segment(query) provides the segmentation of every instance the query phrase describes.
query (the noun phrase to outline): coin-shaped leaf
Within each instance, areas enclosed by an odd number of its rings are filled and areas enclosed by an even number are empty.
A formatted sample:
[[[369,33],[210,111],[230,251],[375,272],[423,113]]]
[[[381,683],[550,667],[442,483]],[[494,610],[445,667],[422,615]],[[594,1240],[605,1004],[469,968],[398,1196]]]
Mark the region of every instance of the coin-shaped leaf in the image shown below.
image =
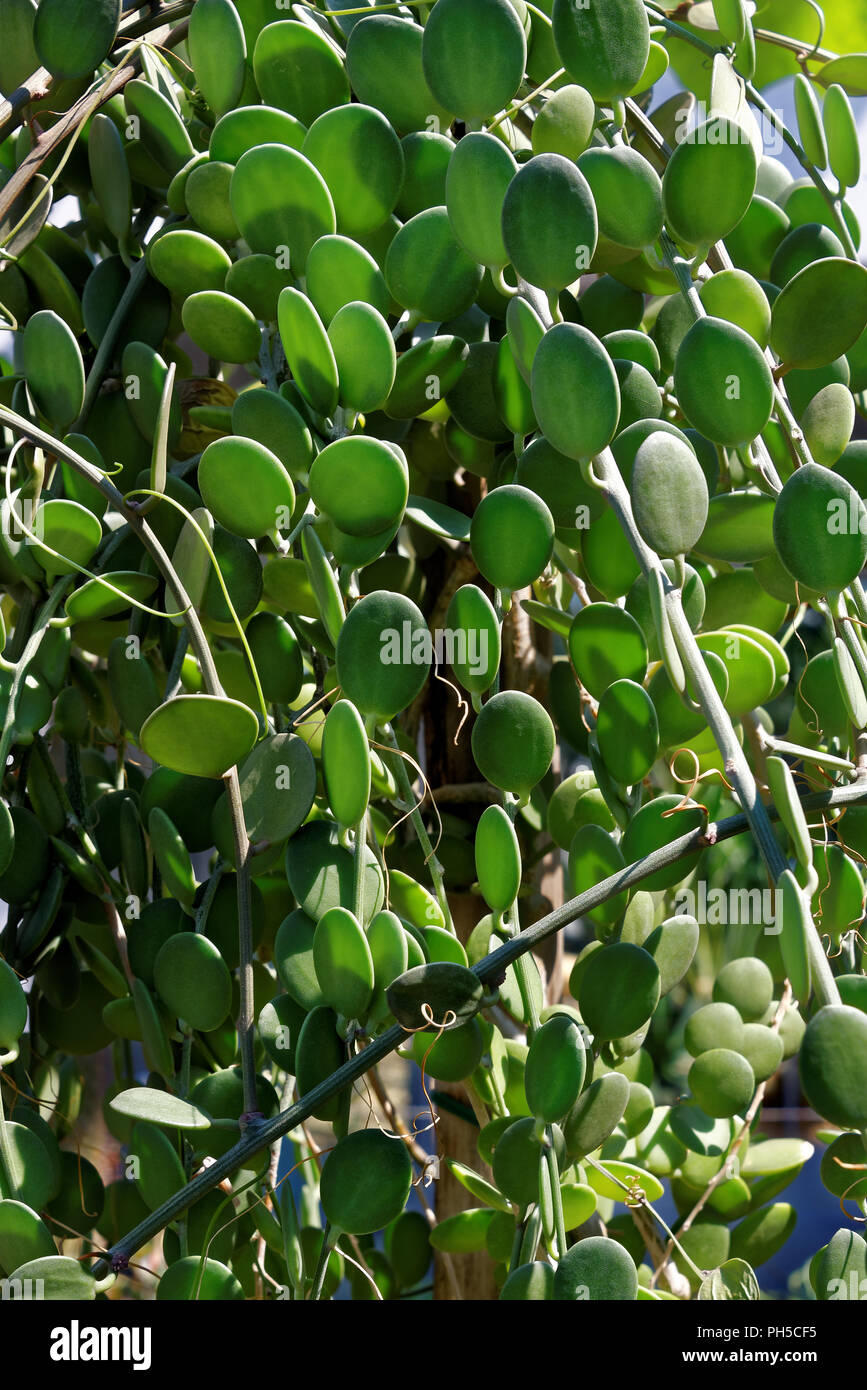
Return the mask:
[[[625,679],[641,684],[647,672],[647,645],[640,627],[631,614],[613,604],[592,603],[579,610],[572,622],[568,638],[569,652],[578,678],[593,697],[599,700],[613,681]]]
[[[146,719],[141,731],[141,746],[155,761],[175,771],[202,777],[220,778],[231,767],[242,760],[254,745],[258,731],[257,720],[251,709],[237,701],[209,695],[180,695],[161,705]]]
[[[353,104],[335,107],[319,116],[311,126],[304,141],[303,152],[324,178],[332,197],[339,228],[348,236],[362,236],[381,226],[396,204],[404,178],[404,157],[398,137],[384,116],[372,106]]]
[[[405,309],[418,311],[426,320],[436,323],[457,317],[468,310],[474,301],[482,279],[482,267],[470,257],[456,237],[445,206],[436,206],[419,213],[404,224],[392,241],[385,260],[385,274],[390,292]]]
[[[703,472],[691,448],[663,432],[654,432],[640,445],[635,458],[630,488],[636,523],[647,544],[662,557],[672,557],[689,552],[702,535],[708,512],[708,490]]]
[[[659,726],[652,700],[642,686],[633,681],[621,679],[612,683],[603,694],[599,707],[596,732],[600,751],[607,767],[616,780],[626,785],[635,785],[646,776],[657,756],[659,745]]]
[[[652,1015],[660,996],[660,974],[653,957],[642,948],[626,941],[604,947],[592,956],[581,981],[579,1003],[582,1017],[596,1038],[602,1040],[624,1037],[640,1028]]]
[[[805,1094],[810,1105],[824,1118],[847,1129],[863,1129],[867,1120],[867,1015],[848,1005],[830,1005],[820,1009],[808,1023],[799,1058],[799,1070]]]
[[[857,491],[840,475],[817,464],[807,464],[796,470],[788,480],[778,498],[774,513],[774,540],[778,554],[785,567],[796,580],[822,592],[838,591],[854,580],[867,560],[867,514]]]
[[[303,275],[309,252],[319,237],[336,232],[336,222],[333,202],[326,183],[314,165],[300,152],[283,145],[269,143],[256,146],[240,156],[232,178],[230,193],[232,211],[243,236],[252,251],[274,256],[284,248],[288,250],[292,271]]]
[[[534,356],[531,379],[533,407],[543,433],[553,447],[571,459],[591,458],[609,444],[617,429],[620,412],[620,394],[617,376],[612,360],[595,335],[575,323],[557,324],[545,334]]]
[[[585,177],[572,162],[557,154],[536,155],[517,171],[506,192],[502,212],[502,236],[508,256],[518,275],[545,291],[559,291],[573,283],[589,265],[595,251],[598,232],[597,215],[592,192]]]
[[[734,324],[707,316],[698,320],[686,334],[677,352],[674,371],[675,389],[682,408],[695,428],[715,443],[734,446],[750,442],[768,425],[773,401],[773,382],[770,369],[759,346],[752,337]]]
[[[686,135],[677,146],[663,176],[663,195],[666,223],[677,238],[689,245],[712,244],[732,231],[744,216],[755,191],[757,170],[756,156],[747,129],[723,116],[714,116]]]
[[[638,1275],[634,1261],[623,1245],[611,1238],[592,1236],[580,1241],[569,1249],[559,1263],[554,1275],[554,1298],[560,1301],[593,1300],[618,1301],[635,1301],[638,1293]]]
[[[295,493],[291,478],[280,460],[267,447],[251,439],[227,437],[215,441],[204,450],[198,467],[198,486],[205,504],[221,524],[234,534],[250,538],[260,537],[286,525],[294,507]]]
[[[511,484],[490,491],[475,510],[472,523],[470,541],[474,558],[485,578],[496,587],[512,591],[524,588],[540,577],[551,556],[554,542],[554,523],[546,504],[534,493],[519,485]]]
[[[771,346],[783,362],[790,366],[805,368],[824,366],[847,351],[859,338],[867,322],[867,269],[856,262],[834,256],[815,261],[798,272],[786,285],[772,306]]]
[[[316,505],[346,533],[358,536],[374,536],[401,518],[408,497],[409,480],[406,462],[391,446],[371,438],[348,436],[333,442],[318,454],[310,471],[310,493]]]
[[[321,1197],[326,1216],[333,1229],[355,1235],[364,1235],[383,1228],[400,1215],[408,1199],[412,1180],[412,1166],[408,1150],[403,1141],[375,1128],[357,1131],[343,1138],[327,1157],[321,1179]]]
[[[258,89],[264,102],[289,112],[309,127],[325,111],[349,102],[349,85],[343,64],[336,48],[316,27],[296,20],[279,20],[262,28],[253,51],[253,69]]]
[[[491,117],[508,104],[520,85],[526,60],[526,36],[515,9],[505,0],[445,0],[430,15],[425,26],[422,45],[422,59],[425,78],[440,104],[464,120],[476,121]]]
[[[485,703],[473,727],[472,738],[473,756],[482,775],[495,786],[512,791],[525,799],[547,771],[553,757],[555,742],[554,727],[546,710],[538,701],[524,692],[511,690],[499,693]]]
[[[80,78],[90,75],[107,56],[116,35],[121,13],[121,0],[42,0],[37,10],[33,38],[40,61],[55,78]]]

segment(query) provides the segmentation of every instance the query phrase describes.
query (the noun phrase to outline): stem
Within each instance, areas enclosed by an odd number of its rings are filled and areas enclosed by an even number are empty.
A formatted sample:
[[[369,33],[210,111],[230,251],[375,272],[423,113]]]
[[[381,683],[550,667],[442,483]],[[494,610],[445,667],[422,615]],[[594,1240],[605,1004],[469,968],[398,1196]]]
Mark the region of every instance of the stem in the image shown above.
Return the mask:
[[[762,751],[788,755],[801,761],[813,762],[820,766],[853,774],[857,770],[851,760],[778,739],[768,734],[759,726],[758,739]]]
[[[756,40],[788,49],[796,54],[800,58],[807,60],[812,59],[823,63],[833,60],[837,55],[820,47],[810,48],[803,42],[790,36],[782,35],[754,27],[753,31]]]
[[[443,868],[436,856],[419,808],[420,804],[415,798],[402,754],[391,722],[382,726],[382,732],[389,743],[395,755],[391,760],[400,793],[425,856],[425,862],[430,870],[436,897],[448,929],[455,933],[445,887]]]
[[[567,1242],[559,1171],[553,1137],[553,1128],[550,1124],[546,1129],[548,1144],[545,1157],[549,1173],[554,1213],[558,1254],[557,1258],[562,1260],[566,1254]]]
[[[71,432],[84,433],[92,409],[98,396],[106,372],[110,363],[120,331],[130,310],[144,287],[148,274],[146,261],[143,256],[133,268],[128,283],[114,311],[100,343],[88,377],[81,412]]]
[[[240,1009],[238,1024],[238,1031],[243,1087],[243,1112],[246,1119],[260,1114],[256,1092],[256,1076],[254,1052],[254,1031],[255,1025],[250,860],[252,847],[247,833],[237,767],[233,767],[223,778],[231,811],[235,857],[237,864],[237,905],[238,913]]]
[[[166,681],[165,699],[168,700],[176,694],[181,684],[181,673],[189,642],[187,629],[181,629],[178,638],[170,669]]]
[[[330,1223],[326,1223],[323,1233],[322,1244],[310,1294],[310,1301],[319,1301],[321,1296],[327,1272],[328,1263],[335,1242],[332,1238],[332,1230]]]
[[[355,837],[353,849],[353,913],[359,923],[363,925],[364,917],[364,852],[367,835],[367,812],[365,811],[355,830]]]
[[[508,1267],[510,1272],[517,1268],[520,1263],[520,1258],[523,1242],[526,1222],[520,1215],[516,1221],[516,1225],[511,1254]]]
[[[667,232],[663,229],[660,239],[665,259],[677,280],[680,291],[686,299],[696,320],[707,315],[693,278],[690,264],[681,254]]]

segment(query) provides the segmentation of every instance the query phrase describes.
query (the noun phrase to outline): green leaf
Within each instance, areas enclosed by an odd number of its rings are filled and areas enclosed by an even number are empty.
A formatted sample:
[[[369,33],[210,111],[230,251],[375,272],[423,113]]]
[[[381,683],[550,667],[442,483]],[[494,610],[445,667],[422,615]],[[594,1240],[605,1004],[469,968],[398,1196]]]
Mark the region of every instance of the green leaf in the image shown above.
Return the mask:
[[[121,0],[41,0],[37,12],[33,38],[41,63],[57,78],[78,78],[91,74],[107,55],[116,35],[121,13]]]
[[[258,722],[249,707],[237,701],[209,695],[181,695],[158,707],[142,724],[140,739],[142,749],[157,762],[175,771],[203,777],[220,778],[230,768],[242,760],[256,742]]]
[[[211,1120],[202,1110],[176,1096],[148,1087],[134,1087],[120,1093],[110,1101],[111,1110],[138,1119],[190,1131],[210,1128]]]
[[[759,1285],[751,1266],[741,1259],[732,1258],[708,1275],[701,1284],[697,1297],[699,1301],[758,1301],[760,1297]]]
[[[30,1261],[14,1270],[9,1278],[9,1283],[30,1281],[32,1287],[39,1287],[41,1281],[42,1289],[41,1296],[47,1301],[92,1301],[96,1295],[96,1285],[85,1267],[76,1259],[54,1255],[38,1258]]]
[[[444,504],[428,498],[410,494],[405,512],[405,517],[440,538],[465,543],[469,542],[470,534],[471,518]]]

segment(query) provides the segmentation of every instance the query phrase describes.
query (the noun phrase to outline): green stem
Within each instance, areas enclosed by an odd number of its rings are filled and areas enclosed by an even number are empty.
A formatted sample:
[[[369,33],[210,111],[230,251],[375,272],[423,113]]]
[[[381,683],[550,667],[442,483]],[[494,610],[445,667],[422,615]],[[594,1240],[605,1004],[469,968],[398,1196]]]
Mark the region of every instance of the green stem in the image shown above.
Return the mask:
[[[799,56],[803,55],[807,60],[815,60],[823,63],[834,60],[838,55],[820,47],[808,48],[805,42],[790,36],[777,34],[754,26],[753,30],[756,40],[787,49]]]
[[[820,750],[812,749],[783,740],[761,732],[760,737],[761,746],[764,750],[780,754],[784,754],[803,761],[811,762],[823,767],[841,771],[851,774],[855,772],[855,764],[850,760],[832,755]]]
[[[394,753],[391,762],[402,800],[410,816],[411,822],[424,854],[426,863],[430,871],[436,898],[448,929],[455,933],[446,893],[443,868],[436,856],[416,800],[402,754],[392,724],[386,723],[381,730]]]
[[[208,915],[222,876],[224,866],[219,862],[208,880],[203,894],[195,915],[194,924],[194,933],[200,934],[204,931],[207,923]]]
[[[509,1264],[509,1271],[512,1272],[519,1265],[525,1230],[526,1222],[526,1213],[520,1212],[516,1220],[516,1224]]]
[[[813,459],[807,442],[800,425],[792,412],[785,390],[780,381],[774,381],[774,401],[779,422],[801,465],[812,463]]]
[[[237,906],[238,916],[240,1009],[238,1023],[238,1032],[243,1088],[243,1113],[246,1118],[260,1115],[256,1091],[256,1075],[254,1051],[255,1025],[253,958],[254,951],[252,926],[250,861],[252,848],[246,828],[243,804],[237,767],[233,767],[223,778],[226,788],[232,819],[234,851],[237,869]]]
[[[556,1239],[558,1249],[557,1258],[562,1260],[566,1254],[567,1242],[558,1162],[554,1145],[553,1127],[549,1124],[546,1128],[547,1147],[545,1156],[550,1179],[555,1222]]]
[[[183,664],[188,648],[189,638],[187,630],[183,628],[179,633],[170,669],[167,677],[165,695],[166,700],[172,698],[177,692],[180,687]]]
[[[4,1174],[4,1188],[8,1196],[13,1199],[18,1196],[18,1186],[14,1180],[15,1166],[10,1137],[6,1119],[2,1096],[2,1086],[0,1086],[0,1167]]]
[[[353,913],[356,919],[361,925],[364,921],[364,872],[365,858],[364,853],[367,835],[367,812],[365,811],[356,828],[353,850]]]
[[[328,1264],[333,1247],[336,1242],[337,1232],[332,1240],[331,1223],[326,1223],[322,1238],[322,1244],[312,1284],[310,1295],[310,1301],[319,1301],[323,1290]]]
[[[148,274],[146,261],[143,256],[133,268],[127,285],[114,311],[101,340],[87,380],[81,412],[72,429],[73,433],[83,433],[100,390],[121,330],[129,312],[144,287]]]
[[[691,265],[679,251],[667,232],[663,230],[660,237],[660,241],[665,260],[677,280],[679,289],[689,305],[696,320],[707,315],[692,276]]]

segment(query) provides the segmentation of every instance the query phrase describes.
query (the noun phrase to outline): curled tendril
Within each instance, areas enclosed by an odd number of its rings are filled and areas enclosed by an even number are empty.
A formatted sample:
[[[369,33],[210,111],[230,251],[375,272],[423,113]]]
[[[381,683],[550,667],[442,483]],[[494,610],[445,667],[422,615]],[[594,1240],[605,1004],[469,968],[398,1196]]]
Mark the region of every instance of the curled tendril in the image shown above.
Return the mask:
[[[819,31],[815,42],[810,50],[804,54],[804,63],[812,58],[820,47],[823,41],[825,32],[825,17],[823,12],[816,0],[806,0],[807,3],[817,16],[819,24]]]
[[[420,1115],[414,1116],[412,1123],[412,1137],[416,1138],[431,1131],[436,1132],[440,1117],[436,1113],[427,1085],[426,1067],[428,1059],[433,1049],[445,1031],[457,1021],[457,1014],[451,1009],[447,1010],[442,1021],[436,1022],[430,1004],[426,1001],[420,1005],[420,1012],[425,1021],[422,1025],[411,1027],[401,1023],[402,1030],[411,1036],[434,1027],[438,1031],[424,1054],[420,1064],[422,1090],[427,1103],[429,1123],[419,1128]],[[424,1181],[426,1187],[430,1181],[424,1169],[413,1185],[415,1186]],[[389,1137],[403,1138],[403,1136],[394,1135]]]
[[[431,802],[437,823],[437,834],[430,853],[424,860],[425,867],[438,850],[443,834],[442,820],[427,777],[419,763],[401,748],[387,745],[371,740],[370,746],[380,751],[395,754],[410,764],[423,783],[423,792],[421,798],[398,819],[390,828],[388,834],[392,835],[396,829],[421,808],[430,792]]]
[[[800,644],[805,660],[805,666],[797,682],[796,694],[811,712],[815,719],[815,725],[807,725],[811,733],[817,734],[821,733],[821,727],[819,712],[802,692],[802,686],[809,659],[809,653],[799,631],[795,628],[794,636]],[[800,598],[798,582],[796,580],[796,594],[800,605]]]
[[[865,1180],[856,1177],[840,1196],[839,1204],[845,1219],[860,1223],[867,1223],[867,1216],[863,1215],[857,1216],[851,1216],[845,1205],[846,1201],[859,1202],[860,1207],[863,1212],[865,1199],[863,1196],[859,1199],[850,1196],[854,1189],[858,1187]],[[847,1163],[835,1155],[832,1161],[842,1169],[862,1173],[867,1171],[867,1163]]]
[[[0,300],[0,311],[8,326],[9,331],[18,332],[20,326],[16,317],[8,307]]]
[[[453,740],[453,746],[457,747],[462,730],[470,714],[470,705],[461,693],[457,685],[446,677],[440,674],[439,662],[435,660],[434,665],[434,678],[449,687],[457,695],[458,709],[462,714]]]
[[[694,750],[684,747],[676,750],[669,760],[669,772],[673,779],[682,785],[688,784],[688,788],[679,804],[661,813],[661,818],[668,818],[686,809],[691,809],[690,804],[693,800],[693,792],[701,783],[717,776],[729,790],[734,790],[721,770],[712,768],[703,773],[700,770],[700,761]],[[675,769],[675,762],[682,752],[694,760],[694,771],[690,777],[680,776]],[[709,817],[709,809],[704,803],[694,802],[699,807]]]
[[[646,1191],[641,1187],[638,1175],[632,1174],[627,1176],[628,1191],[624,1199],[624,1204],[629,1208],[633,1208],[637,1209],[647,1205]]]

